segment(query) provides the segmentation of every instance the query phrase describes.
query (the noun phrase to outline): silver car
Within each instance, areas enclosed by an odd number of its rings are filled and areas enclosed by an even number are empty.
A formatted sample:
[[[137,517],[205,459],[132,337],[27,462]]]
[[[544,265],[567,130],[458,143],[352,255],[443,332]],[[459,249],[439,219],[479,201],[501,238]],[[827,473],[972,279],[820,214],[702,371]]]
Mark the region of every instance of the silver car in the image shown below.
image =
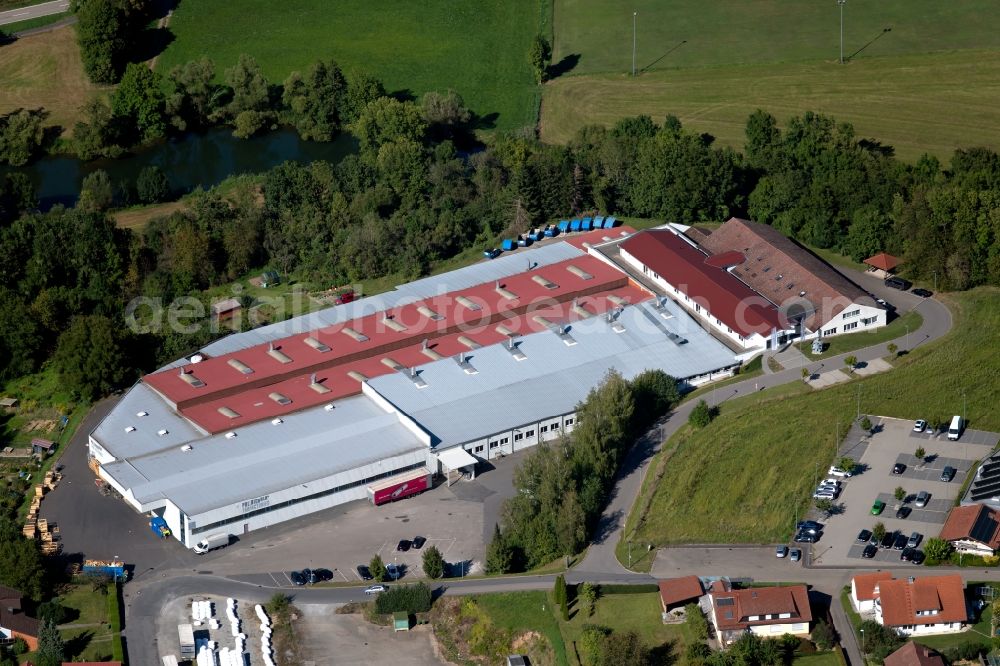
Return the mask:
[[[931,496],[927,491],[920,491],[917,495],[914,503],[916,507],[921,508],[925,508]]]

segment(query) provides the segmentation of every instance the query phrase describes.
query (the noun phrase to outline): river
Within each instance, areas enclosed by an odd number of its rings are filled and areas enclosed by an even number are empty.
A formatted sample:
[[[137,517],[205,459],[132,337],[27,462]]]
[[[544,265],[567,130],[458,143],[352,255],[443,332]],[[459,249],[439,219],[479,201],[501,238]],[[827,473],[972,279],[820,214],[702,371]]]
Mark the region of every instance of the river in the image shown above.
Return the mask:
[[[57,204],[72,205],[77,201],[83,177],[101,168],[108,173],[116,191],[119,183],[126,181],[133,185],[140,170],[149,165],[159,166],[167,175],[175,195],[189,192],[200,186],[206,189],[215,185],[232,175],[264,171],[285,161],[309,162],[317,160],[336,162],[356,150],[356,140],[348,134],[342,134],[334,142],[324,143],[303,141],[292,128],[283,128],[248,139],[236,139],[229,128],[215,128],[202,133],[189,133],[143,149],[114,160],[104,159],[85,162],[73,157],[56,155],[43,157],[24,167],[13,169],[3,169],[0,173],[15,171],[27,174],[35,185],[41,210],[46,210]]]

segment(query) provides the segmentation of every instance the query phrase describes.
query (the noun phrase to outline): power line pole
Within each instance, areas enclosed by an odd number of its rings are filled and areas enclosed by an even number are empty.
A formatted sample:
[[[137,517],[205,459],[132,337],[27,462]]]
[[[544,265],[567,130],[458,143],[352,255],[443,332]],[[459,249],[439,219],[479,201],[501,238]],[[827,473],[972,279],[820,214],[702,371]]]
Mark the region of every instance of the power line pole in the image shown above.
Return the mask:
[[[637,67],[636,58],[637,36],[637,11],[633,11],[633,39],[632,62],[632,76],[635,77],[636,75],[636,65]]]
[[[844,63],[844,34],[843,25],[844,27],[843,19],[844,5],[846,4],[846,0],[837,0],[840,10],[840,64],[843,65]]]

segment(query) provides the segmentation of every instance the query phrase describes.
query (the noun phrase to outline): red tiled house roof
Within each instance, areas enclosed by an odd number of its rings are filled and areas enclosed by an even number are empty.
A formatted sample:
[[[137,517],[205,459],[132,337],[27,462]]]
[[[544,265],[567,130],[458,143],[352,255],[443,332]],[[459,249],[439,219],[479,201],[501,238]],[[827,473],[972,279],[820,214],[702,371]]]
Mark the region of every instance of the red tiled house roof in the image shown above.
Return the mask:
[[[874,572],[853,576],[854,590],[858,601],[868,601],[872,600],[877,596],[875,590],[878,585],[881,581],[892,579],[892,574],[887,571]]]
[[[697,599],[705,593],[701,581],[698,576],[691,575],[686,577],[666,579],[658,581],[661,603],[665,611],[673,605]]]
[[[886,580],[879,583],[877,595],[881,604],[883,625],[893,627],[926,624],[965,623],[968,619],[962,576],[958,574],[951,575],[916,578],[911,583],[909,579]]]
[[[755,588],[722,592],[713,592],[712,599],[719,631],[740,631],[752,626],[762,626],[775,624],[810,623],[812,618],[807,589],[803,584],[798,586]]]
[[[823,326],[850,305],[856,303],[877,307],[874,301],[865,291],[810,252],[770,226],[736,218],[732,218],[701,241],[701,246],[714,255],[737,250],[746,256],[746,262],[734,269],[734,274],[760,294],[779,306],[787,308],[800,304],[813,314],[805,319],[806,328],[813,331]]]
[[[943,659],[932,650],[924,646],[910,641],[884,659],[884,666],[945,666]]]
[[[976,504],[953,508],[941,530],[940,537],[947,541],[965,540],[979,542],[995,551],[1000,547],[1000,513],[983,504]]]

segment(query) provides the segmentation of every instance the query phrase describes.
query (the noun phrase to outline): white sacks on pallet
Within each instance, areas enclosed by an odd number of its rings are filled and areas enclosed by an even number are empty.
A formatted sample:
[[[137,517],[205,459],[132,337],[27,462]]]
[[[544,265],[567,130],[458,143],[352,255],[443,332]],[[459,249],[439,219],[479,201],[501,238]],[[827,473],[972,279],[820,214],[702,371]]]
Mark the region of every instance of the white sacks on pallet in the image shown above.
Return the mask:
[[[259,604],[255,606],[255,611],[262,624],[270,624],[269,616],[268,618],[265,610],[262,605]]]

